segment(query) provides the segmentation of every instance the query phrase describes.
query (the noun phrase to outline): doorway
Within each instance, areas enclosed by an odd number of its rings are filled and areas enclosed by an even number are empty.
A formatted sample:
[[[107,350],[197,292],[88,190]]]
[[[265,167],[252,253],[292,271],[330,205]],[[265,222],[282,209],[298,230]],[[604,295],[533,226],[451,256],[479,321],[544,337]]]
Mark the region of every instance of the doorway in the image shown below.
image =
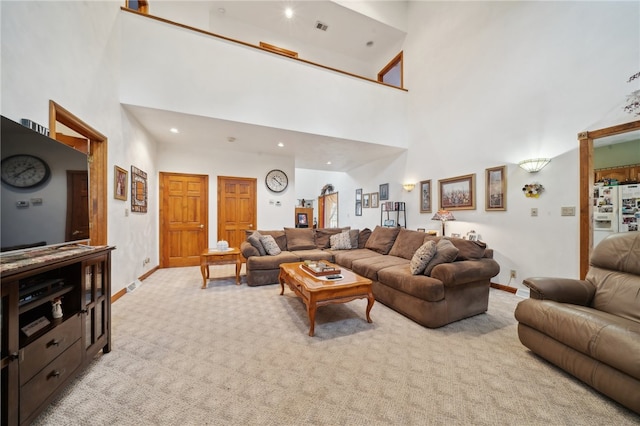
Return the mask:
[[[217,232],[218,240],[224,240],[228,242],[229,246],[239,248],[241,243],[246,240],[246,231],[257,229],[257,182],[255,178],[250,178],[218,176],[217,184],[218,190],[218,221]]]
[[[160,217],[160,267],[172,267],[195,266],[200,264],[200,255],[208,246],[208,175],[200,175],[160,172],[160,198],[161,202]]]

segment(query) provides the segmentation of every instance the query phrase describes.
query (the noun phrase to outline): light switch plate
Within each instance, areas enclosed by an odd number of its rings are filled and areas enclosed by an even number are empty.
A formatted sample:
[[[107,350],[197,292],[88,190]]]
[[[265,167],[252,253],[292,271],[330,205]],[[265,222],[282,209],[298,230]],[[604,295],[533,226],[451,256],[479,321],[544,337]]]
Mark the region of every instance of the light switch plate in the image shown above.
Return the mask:
[[[561,216],[575,216],[575,207],[561,207]]]
[[[538,209],[536,208],[531,208],[531,216],[533,217],[537,217],[538,215]]]

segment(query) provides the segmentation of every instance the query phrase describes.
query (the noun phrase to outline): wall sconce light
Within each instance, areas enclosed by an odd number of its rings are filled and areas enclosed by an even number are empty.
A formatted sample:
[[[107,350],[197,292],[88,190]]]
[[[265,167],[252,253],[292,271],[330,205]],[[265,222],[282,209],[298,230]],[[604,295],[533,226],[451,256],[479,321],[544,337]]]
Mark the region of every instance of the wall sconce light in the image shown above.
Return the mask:
[[[530,173],[535,173],[539,171],[547,165],[552,159],[546,158],[538,158],[536,159],[530,159],[519,162],[518,165],[523,169]]]
[[[404,182],[403,187],[407,192],[411,192],[415,187],[415,183],[405,183]]]
[[[440,220],[442,223],[442,235],[444,238],[445,234],[445,222],[455,220],[455,218],[452,213],[446,210],[438,210],[431,219],[432,220]]]

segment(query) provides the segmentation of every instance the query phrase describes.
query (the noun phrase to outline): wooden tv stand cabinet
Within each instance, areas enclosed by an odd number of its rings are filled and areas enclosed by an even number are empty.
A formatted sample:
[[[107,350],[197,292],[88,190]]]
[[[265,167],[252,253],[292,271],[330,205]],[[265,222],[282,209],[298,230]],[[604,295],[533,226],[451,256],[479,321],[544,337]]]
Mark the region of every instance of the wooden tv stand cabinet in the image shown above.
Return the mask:
[[[110,259],[113,248],[107,246],[93,247],[73,245],[36,249],[16,254],[6,254],[0,258],[1,288],[1,301],[0,319],[2,327],[0,364],[1,370],[0,425],[30,424],[48,405],[92,360],[98,352],[108,353],[111,349]],[[63,316],[57,319],[53,318],[53,300],[60,300]]]

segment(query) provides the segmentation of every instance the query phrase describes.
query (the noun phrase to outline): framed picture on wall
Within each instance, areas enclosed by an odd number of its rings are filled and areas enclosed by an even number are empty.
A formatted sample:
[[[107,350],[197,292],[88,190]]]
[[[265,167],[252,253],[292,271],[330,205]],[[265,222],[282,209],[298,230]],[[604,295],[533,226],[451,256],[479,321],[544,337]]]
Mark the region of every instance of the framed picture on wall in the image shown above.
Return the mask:
[[[120,200],[126,201],[127,199],[128,175],[127,171],[117,166],[114,166],[114,198]]]
[[[360,189],[356,189],[355,197],[355,201],[358,202],[358,201],[362,201],[362,197],[363,191],[362,193],[362,188],[358,188]]]
[[[362,201],[356,201],[355,206],[355,215],[358,216],[362,216]]]
[[[389,198],[389,184],[387,183],[383,184],[382,183],[379,187],[379,199],[382,200],[388,200]]]
[[[371,208],[378,208],[379,206],[379,193],[377,192],[373,192],[375,193],[371,193],[371,197],[370,201],[371,205]]]
[[[486,169],[485,184],[486,188],[485,193],[485,211],[506,211],[506,166],[500,166],[498,167],[490,168]]]
[[[475,174],[471,174],[447,179],[439,180],[440,210],[475,210]]]
[[[432,200],[431,195],[431,180],[424,180],[420,182],[420,213],[428,213],[432,212],[431,201]]]
[[[367,194],[363,194],[363,208],[369,208],[370,206],[370,193],[365,193]]]
[[[143,171],[131,165],[131,172],[132,176],[131,183],[131,211],[134,212],[147,213],[147,194],[148,190],[147,185],[147,174]]]

